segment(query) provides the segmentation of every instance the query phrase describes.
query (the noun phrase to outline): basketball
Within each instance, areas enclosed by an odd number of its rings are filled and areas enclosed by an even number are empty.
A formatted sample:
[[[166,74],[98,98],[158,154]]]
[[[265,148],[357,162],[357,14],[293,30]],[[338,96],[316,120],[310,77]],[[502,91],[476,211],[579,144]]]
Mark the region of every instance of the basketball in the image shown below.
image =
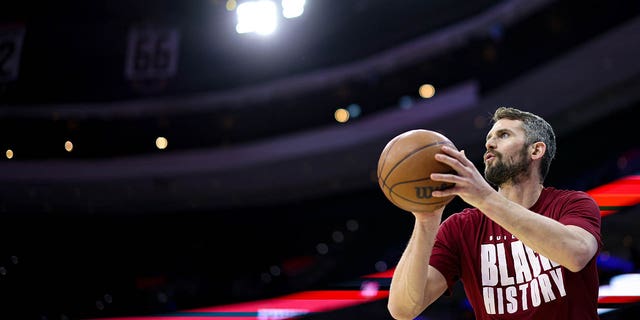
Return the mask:
[[[455,196],[441,197],[432,197],[431,192],[435,190],[441,190],[451,188],[454,184],[430,180],[430,173],[456,173],[453,169],[447,165],[435,160],[435,154],[440,152],[441,145],[447,145],[457,149],[453,143],[444,135],[435,131],[420,129],[415,129],[400,134],[389,141],[382,151],[378,162],[377,175],[379,185],[387,199],[401,209],[411,212],[431,212],[444,206],[452,200]]]

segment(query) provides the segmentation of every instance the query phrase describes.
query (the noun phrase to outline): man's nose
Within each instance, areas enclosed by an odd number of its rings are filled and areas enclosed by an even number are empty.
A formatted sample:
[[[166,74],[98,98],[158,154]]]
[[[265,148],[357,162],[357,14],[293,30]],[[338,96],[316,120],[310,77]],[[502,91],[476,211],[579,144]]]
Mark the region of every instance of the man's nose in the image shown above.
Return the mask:
[[[486,141],[485,146],[487,150],[492,150],[496,148],[495,143],[493,138],[491,138]]]

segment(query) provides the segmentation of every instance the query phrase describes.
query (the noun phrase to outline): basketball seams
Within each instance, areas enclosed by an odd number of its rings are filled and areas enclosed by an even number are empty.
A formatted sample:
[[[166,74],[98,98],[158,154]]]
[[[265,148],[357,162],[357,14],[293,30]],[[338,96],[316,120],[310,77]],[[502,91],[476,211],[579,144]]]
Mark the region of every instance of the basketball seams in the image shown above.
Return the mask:
[[[382,172],[384,171],[384,166],[385,168],[387,158],[391,150],[395,144],[398,140],[397,138],[390,142],[388,146],[386,146],[385,151],[383,155],[383,159],[382,164],[378,166],[378,172],[377,174],[379,180],[381,177]],[[384,178],[383,183],[387,180],[385,179]]]
[[[386,182],[388,178],[399,165],[406,160],[415,154],[422,150],[435,146],[446,144],[452,145],[453,144],[449,141],[443,140],[444,141],[440,141],[416,148],[416,149],[410,152],[406,155],[400,160],[396,162],[386,175],[384,179],[382,181],[383,186],[385,186],[390,189],[391,188],[387,186]],[[387,158],[385,155],[384,162],[382,163],[385,163]],[[389,150],[386,155],[388,155],[391,149],[390,147]],[[380,174],[382,173],[381,171]]]

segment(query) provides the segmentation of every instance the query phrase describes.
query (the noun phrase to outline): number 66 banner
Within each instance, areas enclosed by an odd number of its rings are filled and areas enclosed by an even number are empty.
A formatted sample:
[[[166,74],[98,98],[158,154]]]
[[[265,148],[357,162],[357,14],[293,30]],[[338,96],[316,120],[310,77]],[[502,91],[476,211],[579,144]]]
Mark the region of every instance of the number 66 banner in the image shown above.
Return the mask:
[[[128,41],[126,57],[125,76],[130,80],[153,80],[166,79],[175,75],[177,68],[179,41],[179,32],[174,28],[145,26],[131,28],[128,35]]]

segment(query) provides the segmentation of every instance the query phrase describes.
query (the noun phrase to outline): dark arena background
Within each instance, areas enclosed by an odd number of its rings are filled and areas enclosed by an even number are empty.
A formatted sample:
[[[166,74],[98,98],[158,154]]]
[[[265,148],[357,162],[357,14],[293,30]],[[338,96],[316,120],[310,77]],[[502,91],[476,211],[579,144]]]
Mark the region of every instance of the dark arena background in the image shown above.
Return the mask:
[[[0,319],[74,320],[79,319],[391,319],[385,306],[391,275],[411,233],[412,216],[387,202],[376,181],[377,160],[386,143],[399,133],[419,127],[444,133],[481,168],[485,137],[492,111],[499,106],[515,106],[544,116],[556,129],[558,150],[545,185],[589,191],[601,207],[604,248],[597,259],[600,275],[599,310],[602,320],[637,319],[640,304],[640,1],[591,1],[514,0],[470,1],[309,0],[303,1],[159,0],[9,1],[0,5]],[[461,286],[436,302],[417,319],[474,319]],[[447,216],[466,206],[458,197],[444,210]],[[244,20],[252,8],[258,13]]]

